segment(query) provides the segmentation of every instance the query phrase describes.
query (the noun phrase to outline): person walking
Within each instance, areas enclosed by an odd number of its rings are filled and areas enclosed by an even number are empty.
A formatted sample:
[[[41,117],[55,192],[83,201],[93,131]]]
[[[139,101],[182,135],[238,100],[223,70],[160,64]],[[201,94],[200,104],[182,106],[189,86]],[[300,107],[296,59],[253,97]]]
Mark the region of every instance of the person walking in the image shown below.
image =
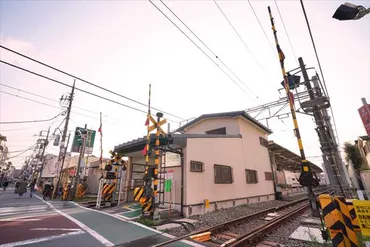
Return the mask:
[[[17,187],[16,193],[18,193],[21,198],[25,192],[26,194],[27,190],[27,185],[26,178],[24,178],[23,181],[21,180],[17,183],[19,183],[18,189]]]
[[[2,182],[3,190],[5,191],[9,183],[7,177],[4,177]]]
[[[36,180],[36,178],[34,179],[33,180],[30,184],[30,197],[32,197],[35,192]]]

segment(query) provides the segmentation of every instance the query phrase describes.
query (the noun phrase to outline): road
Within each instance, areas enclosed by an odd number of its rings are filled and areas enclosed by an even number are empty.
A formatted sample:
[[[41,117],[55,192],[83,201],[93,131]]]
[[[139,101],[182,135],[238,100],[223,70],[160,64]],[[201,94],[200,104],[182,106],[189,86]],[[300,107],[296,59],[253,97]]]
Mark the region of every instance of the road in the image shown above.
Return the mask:
[[[153,230],[134,222],[127,221],[111,214],[82,207],[73,202],[61,201],[45,201],[35,194],[31,199],[28,192],[21,197],[14,193],[12,188],[9,188],[5,191],[0,190],[0,247],[24,246],[29,247],[93,247],[116,246],[128,247],[133,246],[150,246],[168,240],[171,236]],[[200,245],[187,241],[183,241],[170,246],[200,246]]]

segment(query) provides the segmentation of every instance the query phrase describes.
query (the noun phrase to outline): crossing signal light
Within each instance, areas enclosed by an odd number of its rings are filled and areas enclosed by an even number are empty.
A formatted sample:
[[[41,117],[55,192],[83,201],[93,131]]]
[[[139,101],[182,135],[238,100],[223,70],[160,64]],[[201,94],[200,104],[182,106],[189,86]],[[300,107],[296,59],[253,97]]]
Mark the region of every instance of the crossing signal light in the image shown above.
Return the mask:
[[[105,170],[109,172],[112,170],[112,165],[111,164],[107,164],[105,167]]]

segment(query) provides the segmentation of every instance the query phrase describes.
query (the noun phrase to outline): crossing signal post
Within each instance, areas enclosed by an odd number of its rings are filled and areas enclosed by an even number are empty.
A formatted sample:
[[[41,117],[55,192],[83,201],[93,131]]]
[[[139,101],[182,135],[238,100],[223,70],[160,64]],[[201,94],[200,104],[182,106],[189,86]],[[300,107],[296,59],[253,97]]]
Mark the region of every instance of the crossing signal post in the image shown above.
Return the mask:
[[[142,206],[143,215],[149,214],[152,219],[158,219],[158,194],[164,192],[158,191],[158,182],[159,168],[162,156],[160,150],[160,146],[164,143],[161,143],[161,137],[166,139],[166,134],[161,127],[163,125],[166,123],[166,119],[160,119],[164,116],[161,112],[156,114],[157,118],[156,120],[151,116],[150,105],[151,90],[151,86],[149,86],[149,95],[148,110],[147,119],[145,123],[147,127],[147,132],[146,143],[142,152],[143,155],[145,156],[146,166],[143,178],[144,182],[144,186],[135,188],[134,195],[135,201],[139,201]],[[150,137],[150,133],[155,130],[156,130],[155,138],[153,143]],[[150,163],[150,158],[154,155],[154,165]]]
[[[268,6],[268,10],[272,28],[274,37],[279,59],[281,70],[284,80],[284,86],[289,104],[293,122],[294,126],[294,133],[296,137],[300,152],[302,161],[301,162],[301,174],[299,178],[299,181],[302,186],[307,186],[308,190],[308,197],[311,209],[312,216],[320,216],[319,210],[317,206],[317,202],[316,197],[313,191],[313,186],[318,184],[318,179],[316,178],[311,170],[309,163],[306,159],[303,145],[299,129],[298,123],[294,106],[294,97],[290,91],[290,84],[288,74],[286,73],[284,64],[285,56],[283,52],[280,47],[276,33],[277,33],[271,11],[270,6]]]

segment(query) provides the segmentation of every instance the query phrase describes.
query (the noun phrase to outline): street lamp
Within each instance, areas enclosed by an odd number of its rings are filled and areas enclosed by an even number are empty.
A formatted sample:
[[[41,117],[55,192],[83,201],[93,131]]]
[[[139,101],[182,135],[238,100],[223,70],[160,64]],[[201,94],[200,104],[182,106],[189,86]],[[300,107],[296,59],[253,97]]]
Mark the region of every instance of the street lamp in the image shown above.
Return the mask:
[[[333,18],[341,21],[346,20],[357,20],[365,16],[365,15],[370,13],[370,8],[366,9],[365,7],[360,5],[355,5],[347,2],[344,4],[340,5],[336,11],[333,16]]]

